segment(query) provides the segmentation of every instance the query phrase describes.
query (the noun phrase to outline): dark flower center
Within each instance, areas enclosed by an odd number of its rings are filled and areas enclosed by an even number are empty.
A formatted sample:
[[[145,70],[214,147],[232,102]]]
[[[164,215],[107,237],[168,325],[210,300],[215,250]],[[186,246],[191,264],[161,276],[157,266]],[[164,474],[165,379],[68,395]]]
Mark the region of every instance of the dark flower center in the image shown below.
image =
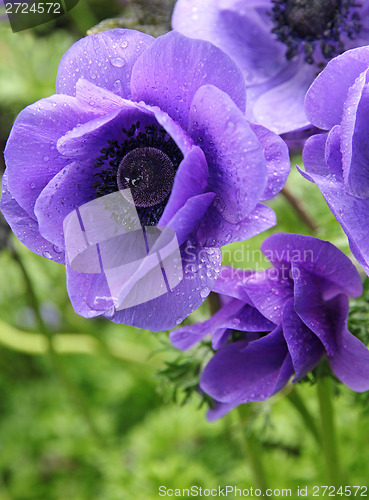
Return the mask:
[[[290,60],[300,52],[304,52],[306,63],[313,64],[317,55],[315,48],[319,47],[324,60],[328,60],[338,55],[344,51],[344,37],[354,39],[361,29],[360,18],[358,10],[362,5],[355,0],[272,0],[273,6],[271,14],[274,26],[272,31],[278,39],[287,45],[286,59]]]
[[[119,190],[130,189],[131,194],[140,220],[143,226],[157,225],[169,198],[172,188],[176,171],[183,158],[182,153],[174,141],[165,130],[154,124],[142,127],[138,121],[128,129],[121,129],[126,138],[121,144],[117,140],[108,141],[108,147],[101,149],[102,155],[96,160],[95,167],[99,170],[95,175],[96,181],[94,185],[98,198]]]
[[[123,158],[119,166],[117,176],[117,183],[120,190],[130,189],[136,207],[149,207],[154,206],[164,201],[170,193],[173,184],[175,173],[174,167],[168,156],[163,152],[158,149],[151,147],[138,148],[126,154]]]

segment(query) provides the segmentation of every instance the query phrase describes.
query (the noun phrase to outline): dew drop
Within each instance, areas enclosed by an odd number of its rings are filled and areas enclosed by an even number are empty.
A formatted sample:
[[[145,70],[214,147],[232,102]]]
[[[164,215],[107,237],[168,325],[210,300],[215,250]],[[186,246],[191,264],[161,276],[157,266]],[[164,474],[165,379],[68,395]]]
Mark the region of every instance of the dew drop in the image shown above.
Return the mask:
[[[50,257],[52,257],[50,252],[48,251],[46,251],[42,254],[45,258],[50,259],[52,258]]]
[[[117,57],[110,60],[111,64],[115,67],[121,68],[122,67],[125,65],[125,61],[121,57]]]
[[[60,253],[64,250],[56,245],[53,245],[53,249],[55,253]]]
[[[205,298],[209,295],[210,291],[208,287],[204,287],[200,292],[200,296],[203,298]]]

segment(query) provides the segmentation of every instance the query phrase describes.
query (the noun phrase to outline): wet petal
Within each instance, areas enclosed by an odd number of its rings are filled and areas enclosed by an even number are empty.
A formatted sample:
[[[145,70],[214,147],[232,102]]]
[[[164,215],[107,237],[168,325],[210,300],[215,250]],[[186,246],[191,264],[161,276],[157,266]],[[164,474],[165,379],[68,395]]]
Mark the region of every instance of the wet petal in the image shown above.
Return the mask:
[[[233,61],[222,51],[208,42],[190,39],[176,32],[171,32],[155,40],[151,47],[142,54],[133,68],[131,86],[133,99],[137,101],[143,100],[147,104],[157,106],[167,113],[185,129],[187,128],[189,108],[196,92],[202,85],[211,84],[228,93],[240,110],[245,111],[245,84],[241,73]]]
[[[210,85],[200,87],[192,102],[189,118],[189,134],[203,150],[208,163],[209,173],[208,188],[218,195],[214,205],[227,222],[236,223],[242,221],[255,207],[265,189],[267,181],[266,161],[260,143],[242,113],[235,105],[227,94]]]
[[[63,56],[59,65],[56,85],[57,93],[74,96],[76,92],[76,83],[81,78],[88,80],[98,86],[111,91],[125,98],[130,98],[130,84],[132,69],[137,59],[154,41],[153,37],[134,30],[114,29],[85,37],[75,43]]]

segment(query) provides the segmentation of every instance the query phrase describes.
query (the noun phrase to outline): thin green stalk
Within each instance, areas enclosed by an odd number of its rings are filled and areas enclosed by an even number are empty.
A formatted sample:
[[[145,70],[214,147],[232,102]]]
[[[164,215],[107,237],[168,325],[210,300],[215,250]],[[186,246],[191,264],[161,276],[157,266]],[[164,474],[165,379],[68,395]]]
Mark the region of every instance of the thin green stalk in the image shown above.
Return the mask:
[[[316,425],[314,417],[311,414],[296,389],[295,387],[289,394],[288,392],[287,398],[294,407],[297,410],[306,426],[306,427],[311,433],[319,446],[321,443],[321,436],[319,430]]]
[[[68,376],[54,347],[53,338],[53,332],[48,328],[43,319],[41,314],[39,302],[37,297],[30,277],[20,255],[11,243],[9,246],[12,256],[21,270],[26,287],[28,300],[35,314],[40,332],[44,335],[48,342],[49,347],[48,352],[51,361],[55,371],[86,423],[99,445],[104,446],[105,442],[92,419],[86,402],[83,394]]]
[[[325,460],[326,469],[328,484],[338,487],[341,483],[340,479],[340,471],[337,447],[336,444],[336,438],[334,416],[334,412],[332,400],[332,382],[330,378],[322,376],[317,383],[317,388],[319,404],[321,424],[322,444],[322,448]]]
[[[267,481],[262,459],[262,449],[260,443],[255,436],[251,434],[247,428],[245,429],[245,424],[250,423],[244,419],[240,406],[237,409],[239,419],[238,432],[238,439],[243,456],[249,460],[249,464],[252,470],[254,482],[257,487],[264,491],[268,488]]]
[[[303,202],[299,199],[285,186],[281,191],[281,193],[293,208],[299,217],[307,226],[314,233],[318,232],[318,226],[309,214],[307,209]]]

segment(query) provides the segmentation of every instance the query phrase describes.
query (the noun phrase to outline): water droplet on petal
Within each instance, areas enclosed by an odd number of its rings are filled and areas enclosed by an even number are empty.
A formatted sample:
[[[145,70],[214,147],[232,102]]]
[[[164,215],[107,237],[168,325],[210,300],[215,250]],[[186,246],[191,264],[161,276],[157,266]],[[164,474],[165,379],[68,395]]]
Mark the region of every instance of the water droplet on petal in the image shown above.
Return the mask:
[[[42,254],[45,258],[50,259],[52,258],[50,257],[52,257],[50,252],[48,251],[46,251]]]
[[[111,64],[115,67],[121,68],[122,67],[125,65],[125,61],[121,57],[117,57],[110,60]]]

